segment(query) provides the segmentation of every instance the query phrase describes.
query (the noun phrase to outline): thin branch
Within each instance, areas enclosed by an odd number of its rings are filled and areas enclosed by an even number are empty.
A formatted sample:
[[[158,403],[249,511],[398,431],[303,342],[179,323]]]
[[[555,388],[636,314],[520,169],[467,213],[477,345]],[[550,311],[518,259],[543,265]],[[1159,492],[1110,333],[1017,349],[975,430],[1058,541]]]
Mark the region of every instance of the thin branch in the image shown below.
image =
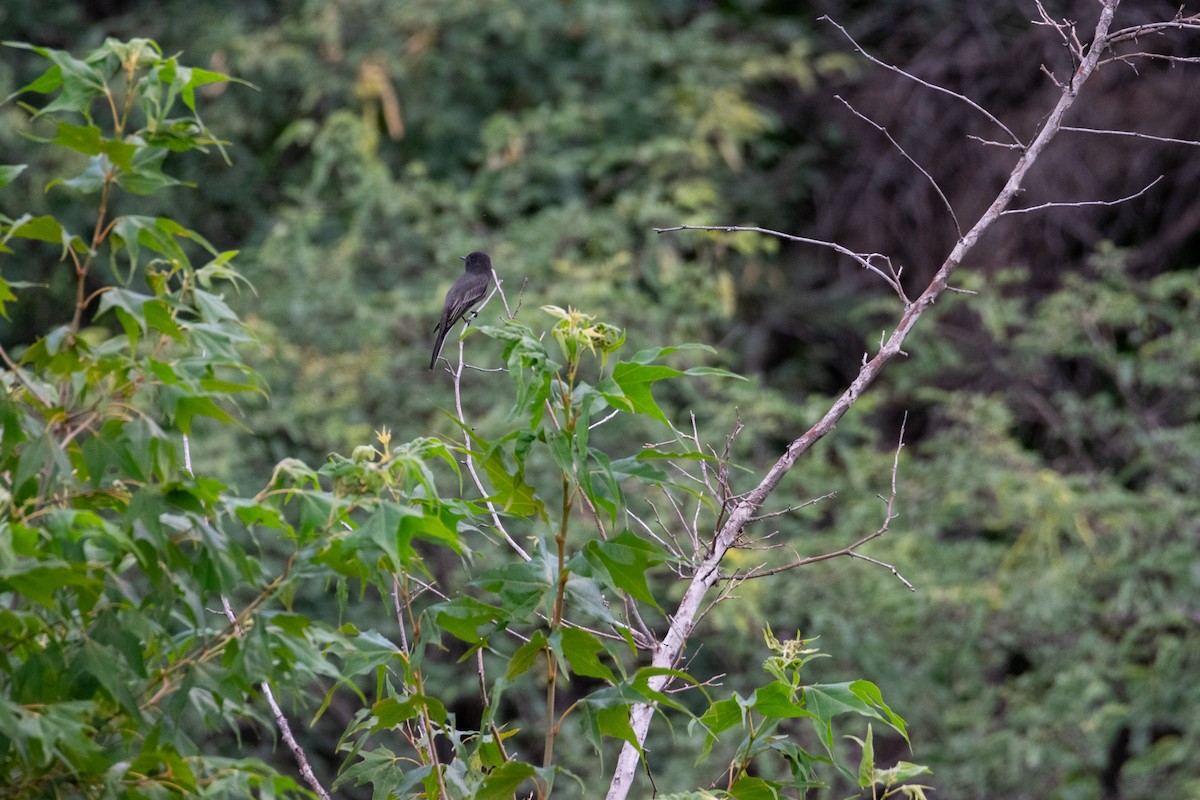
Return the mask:
[[[469,445],[464,449],[467,468],[486,508],[490,512],[494,525],[509,546],[525,561],[530,561],[531,557],[512,537],[505,527],[496,507],[489,498],[491,493],[485,488],[478,471]],[[463,339],[459,337],[459,362],[453,373],[453,387],[457,419],[465,431],[468,427],[462,403],[461,390],[461,379],[464,368],[463,349]],[[490,294],[484,304],[491,298]]]
[[[285,742],[296,760],[302,777],[322,800],[330,800],[330,796],[315,776],[303,750],[293,736],[289,723],[277,702],[268,681],[264,680],[259,685],[271,709],[276,723]],[[234,612],[228,599],[222,594],[221,599],[224,614],[240,638],[244,633],[242,626]]]
[[[856,261],[864,268],[875,273],[885,280],[899,295],[907,307],[911,303],[904,293],[899,280],[900,273],[891,266],[890,258],[878,253],[864,254],[855,252],[837,243],[798,236],[756,226],[712,226],[679,225],[661,228],[652,228],[657,234],[683,230],[717,231],[722,232],[750,232],[773,236],[787,240],[831,249]],[[890,275],[874,264],[874,259],[881,259],[887,264]]]
[[[1166,61],[1175,64],[1181,64],[1200,63],[1200,57],[1190,57],[1148,52],[1136,52],[1113,56],[1102,61],[1101,65],[1114,62],[1124,62],[1128,64],[1137,72],[1136,66],[1128,63],[1138,58]]]
[[[1182,139],[1157,136],[1138,132],[1109,129],[1099,129],[1069,126],[1061,126],[1062,131],[1102,135],[1123,136],[1173,144],[1200,147],[1200,140]]]
[[[293,754],[302,777],[322,800],[331,800],[329,795],[316,777],[310,766],[305,753],[292,734],[289,722],[278,704],[268,681],[264,679],[259,685],[270,707],[276,724],[285,742]],[[234,612],[228,599],[223,593],[220,597],[223,613],[229,622],[235,636],[240,638],[245,635],[242,623]],[[185,469],[189,475],[193,475],[189,437],[184,434],[183,439],[185,463]],[[260,594],[254,605],[263,602],[277,587],[273,585]],[[253,605],[245,612],[253,611]]]
[[[51,404],[43,398],[40,394],[26,379],[23,372],[11,358],[4,347],[0,344],[0,357],[9,368],[15,377],[25,388],[34,399],[42,406],[48,406]]]
[[[604,417],[588,426],[589,431],[594,429],[602,425],[617,416],[621,412],[618,410],[613,410],[612,412]]]
[[[858,111],[849,102],[839,95],[835,95],[835,99],[839,100],[850,112],[883,134],[898,152],[916,168],[926,179],[936,192],[949,213],[955,227],[958,238],[962,237],[961,225],[951,204],[944,192],[929,172],[922,166],[900,145],[886,128]]]
[[[1144,24],[1121,29],[1113,33],[1108,39],[1110,44],[1136,39],[1147,34],[1156,34],[1171,30],[1195,30],[1200,31],[1200,14],[1194,14],[1187,17],[1182,16],[1181,9],[1171,21]]]
[[[905,586],[912,592],[916,591],[915,587],[902,575],[898,571],[893,565],[864,555],[856,551],[852,551],[847,554],[849,557],[864,560],[888,570]]]
[[[1014,150],[1018,150],[1023,149],[1023,144],[1005,143],[987,139],[973,134],[968,134],[967,138],[978,142],[985,145]]]
[[[830,492],[822,496],[808,500],[798,505],[790,506],[782,510],[754,516],[750,518],[751,523],[775,517],[786,515],[836,496],[836,492]]]
[[[487,692],[483,655],[483,647],[476,648],[477,664],[477,672],[479,679],[479,688],[482,702],[482,706],[485,710],[490,704]],[[504,746],[502,737],[493,720],[490,724],[490,730],[499,753],[501,760],[507,762],[509,758]]]
[[[1139,191],[1135,193],[1119,199],[1110,201],[1077,201],[1069,202],[1061,201],[1044,203],[1036,206],[1014,209],[1010,209],[1003,211],[1001,216],[1022,214],[1051,208],[1068,207],[1103,206],[1112,206],[1124,203],[1141,196],[1165,177],[1161,175]]]
[[[1024,146],[1020,139],[1003,123],[988,111],[966,96],[952,91],[944,87],[929,82],[915,76],[894,65],[881,61],[869,53],[847,32],[845,28],[827,15],[820,16],[817,21],[826,21],[838,29],[850,42],[857,51],[871,62],[875,64],[905,77],[929,89],[946,94],[966,103],[1004,131],[1017,145]]]
[[[508,319],[513,319],[513,314],[509,307],[509,305],[505,294],[502,288],[502,282],[493,267],[491,272],[496,292],[499,293],[502,302],[505,307],[505,312]],[[479,308],[482,309],[482,304]]]
[[[904,446],[904,439],[907,417],[907,411],[903,419],[893,460],[890,479],[890,494],[885,501],[884,519],[879,528],[845,547],[819,555],[802,558],[788,564],[768,569],[754,569],[737,580],[763,578],[818,562],[840,557],[858,558],[886,568],[911,591],[915,591],[915,587],[899,573],[894,566],[859,553],[858,549],[869,542],[882,536],[890,529],[890,523],[897,517],[893,510],[897,494],[897,478],[900,454]]]

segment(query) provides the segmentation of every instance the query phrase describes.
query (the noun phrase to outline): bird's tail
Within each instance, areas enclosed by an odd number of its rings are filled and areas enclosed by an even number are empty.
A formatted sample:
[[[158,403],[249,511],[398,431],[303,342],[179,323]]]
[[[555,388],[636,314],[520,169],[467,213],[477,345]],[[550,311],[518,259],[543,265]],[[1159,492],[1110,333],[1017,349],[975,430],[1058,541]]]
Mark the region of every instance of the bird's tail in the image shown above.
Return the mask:
[[[435,366],[441,351],[446,334],[446,330],[439,325],[429,368],[431,371]]]

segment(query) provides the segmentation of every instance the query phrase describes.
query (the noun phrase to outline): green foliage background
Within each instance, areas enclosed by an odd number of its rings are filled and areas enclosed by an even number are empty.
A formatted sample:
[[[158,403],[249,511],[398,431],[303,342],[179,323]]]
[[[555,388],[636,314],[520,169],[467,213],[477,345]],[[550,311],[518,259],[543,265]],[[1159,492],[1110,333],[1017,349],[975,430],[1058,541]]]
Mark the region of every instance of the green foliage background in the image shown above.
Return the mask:
[[[929,197],[875,214],[871,196],[903,197],[917,181],[861,154],[862,129],[826,100],[835,92],[878,98],[889,87],[813,18],[828,10],[886,57],[930,59],[925,41],[1008,43],[1028,34],[1010,12],[993,11],[982,28],[964,25],[949,4],[928,3],[900,28],[888,26],[904,9],[771,4],[454,2],[437,3],[342,2],[5,5],[4,37],[75,50],[114,37],[142,36],[255,84],[204,96],[205,120],[227,140],[232,163],[180,161],[175,172],[198,188],[171,190],[172,217],[187,220],[220,250],[236,250],[255,291],[226,295],[262,344],[247,355],[270,388],[269,400],[242,399],[244,431],[199,424],[192,458],[250,493],[283,457],[320,463],[330,451],[348,452],[386,424],[401,439],[454,432],[446,375],[424,371],[433,320],[465,252],[486,249],[529,320],[544,303],[579,307],[625,329],[634,349],[690,340],[714,345],[717,365],[752,375],[753,383],[673,386],[658,398],[678,422],[691,410],[715,445],[740,417],[739,456],[760,467],[824,408],[897,310],[882,285],[813,253],[749,235],[653,234],[655,225],[750,223],[806,235],[836,207],[843,218],[819,231],[851,247],[902,253],[913,286],[935,266],[946,238],[896,234],[938,216]],[[867,552],[898,567],[918,592],[864,562],[836,561],[739,587],[740,601],[716,609],[697,634],[693,673],[722,672],[739,691],[759,680],[760,629],[816,635],[835,661],[819,668],[873,680],[908,722],[916,759],[934,769],[927,781],[948,797],[1187,797],[1200,792],[1200,695],[1191,677],[1200,667],[1200,504],[1193,489],[1200,466],[1197,234],[1178,231],[1177,185],[1166,187],[1163,201],[1098,217],[1048,216],[974,264],[962,279],[980,295],[952,297],[918,328],[909,353],[790,477],[778,508],[836,490],[838,497],[778,520],[780,552],[743,551],[742,567],[836,548],[879,526],[901,414],[910,413],[899,479],[899,520]],[[22,304],[2,337],[16,350],[61,322],[71,289],[49,248],[40,259],[5,260],[5,278],[46,283],[40,304]],[[73,215],[68,197],[18,180],[4,190],[4,207]],[[4,161],[54,167],[18,135],[20,110],[0,107]],[[509,412],[486,376],[463,401],[486,429]],[[694,781],[685,734],[653,745],[681,752],[655,775],[660,788]],[[1016,99],[983,82],[963,91],[1035,115],[1045,112],[1033,90]],[[17,51],[0,63],[0,92],[7,97],[38,68]],[[466,341],[474,363],[498,362],[501,345],[476,335]],[[969,208],[990,173],[980,167],[976,187],[952,183],[952,200]],[[1161,147],[1146,156],[1174,185],[1187,182]],[[860,222],[839,199],[841,182],[862,187]],[[329,593],[315,592],[305,612],[338,614]],[[1052,175],[1087,157],[1060,146]],[[888,128],[937,126],[911,110]],[[876,753],[909,758],[899,739],[876,742]],[[957,149],[922,159],[954,167]],[[871,226],[892,232],[892,240],[871,244]],[[393,97],[404,132],[387,127]],[[1094,171],[1117,159],[1086,159]],[[947,44],[944,63],[963,52]]]

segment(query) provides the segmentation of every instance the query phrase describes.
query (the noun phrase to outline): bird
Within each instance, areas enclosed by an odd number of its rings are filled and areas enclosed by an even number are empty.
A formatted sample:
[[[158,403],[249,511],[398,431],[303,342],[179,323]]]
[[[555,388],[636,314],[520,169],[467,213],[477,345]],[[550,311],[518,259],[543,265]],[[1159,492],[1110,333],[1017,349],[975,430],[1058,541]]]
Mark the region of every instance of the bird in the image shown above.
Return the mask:
[[[485,252],[475,251],[462,258],[465,263],[465,271],[447,292],[440,319],[434,329],[437,334],[429,369],[433,369],[441,352],[446,335],[458,320],[462,318],[477,304],[482,300],[492,279],[492,268],[490,258]]]

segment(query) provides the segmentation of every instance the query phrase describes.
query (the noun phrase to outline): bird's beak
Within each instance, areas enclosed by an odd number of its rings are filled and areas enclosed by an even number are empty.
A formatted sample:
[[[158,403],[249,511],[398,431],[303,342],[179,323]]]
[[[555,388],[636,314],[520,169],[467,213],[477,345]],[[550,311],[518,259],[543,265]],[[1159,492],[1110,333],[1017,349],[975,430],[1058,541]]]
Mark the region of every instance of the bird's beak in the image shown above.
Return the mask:
[[[466,260],[466,256],[462,256],[459,258],[465,262]]]

